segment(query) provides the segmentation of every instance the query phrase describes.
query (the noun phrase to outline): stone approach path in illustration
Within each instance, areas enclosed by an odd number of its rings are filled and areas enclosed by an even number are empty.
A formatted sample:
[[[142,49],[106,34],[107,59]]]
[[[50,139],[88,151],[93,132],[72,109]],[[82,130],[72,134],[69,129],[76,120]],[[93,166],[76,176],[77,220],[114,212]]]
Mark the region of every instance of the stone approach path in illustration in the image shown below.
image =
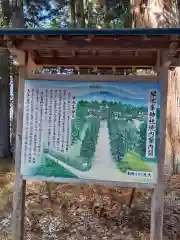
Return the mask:
[[[54,161],[77,176],[78,178],[87,179],[105,180],[110,181],[118,181],[122,179],[123,179],[123,181],[129,180],[129,176],[127,176],[120,171],[116,166],[116,164],[112,157],[110,147],[110,142],[108,129],[107,122],[108,121],[104,120],[100,122],[100,126],[98,138],[96,148],[94,159],[91,169],[85,172],[78,170],[71,166],[59,160],[52,156],[47,154],[46,156]]]

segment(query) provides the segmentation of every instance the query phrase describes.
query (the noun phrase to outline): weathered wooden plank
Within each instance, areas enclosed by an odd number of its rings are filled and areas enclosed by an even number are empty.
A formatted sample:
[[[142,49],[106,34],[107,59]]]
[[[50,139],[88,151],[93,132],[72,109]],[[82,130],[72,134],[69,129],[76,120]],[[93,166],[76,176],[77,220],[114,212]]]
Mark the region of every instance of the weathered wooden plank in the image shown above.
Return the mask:
[[[136,57],[136,59],[133,55],[125,58],[121,57],[116,57],[112,58],[112,55],[108,55],[104,57],[103,56],[99,57],[93,57],[77,58],[75,59],[74,57],[58,58],[52,60],[52,57],[42,57],[34,58],[35,64],[39,67],[62,67],[72,69],[76,66],[83,69],[84,68],[91,68],[98,67],[99,69],[104,68],[119,68],[123,69],[128,68],[153,69],[156,65],[156,61],[154,57],[153,56],[149,57]],[[180,65],[180,59],[176,58],[170,58],[167,62],[168,65],[169,63],[171,68],[176,67]]]
[[[22,50],[33,50],[37,49],[38,50],[53,49],[57,50],[64,49],[70,49],[70,50],[75,48],[78,49],[86,48],[91,49],[89,48],[104,49],[108,48],[112,49],[117,48],[126,50],[128,47],[129,51],[131,49],[143,49],[148,51],[150,49],[156,51],[159,49],[166,50],[169,48],[170,41],[166,41],[164,37],[155,40],[151,39],[147,41],[141,37],[123,37],[125,38],[120,37],[112,39],[107,37],[101,38],[97,37],[92,40],[86,39],[73,39],[73,38],[69,40],[61,40],[57,38],[54,39],[38,40],[29,39],[19,40],[15,42],[16,47]],[[102,43],[103,40],[103,45]]]
[[[15,163],[16,175],[14,186],[13,195],[13,203],[12,224],[12,232],[13,240],[23,240],[24,238],[24,220],[25,200],[25,196],[26,182],[22,177],[20,172],[21,162],[21,157],[22,135],[23,118],[24,96],[24,79],[26,78],[27,74],[27,68],[24,66],[20,66],[19,69],[19,76],[18,97],[17,118],[16,139],[15,159]]]
[[[164,200],[164,194],[165,186],[164,179],[165,181],[164,166],[165,156],[166,132],[166,128],[167,108],[167,104],[168,82],[168,68],[167,66],[163,66],[160,70],[159,76],[161,89],[160,92],[161,93],[160,100],[160,139],[158,147],[158,174],[157,183],[155,186],[152,198],[152,202],[151,223],[151,230],[150,239],[153,240],[162,240],[163,238],[163,222]]]
[[[40,181],[53,182],[62,183],[79,184],[99,184],[105,186],[117,186],[127,188],[138,188],[153,189],[155,184],[153,183],[145,183],[129,182],[125,182],[101,180],[85,179],[66,178],[62,178],[58,177],[57,178],[51,177],[48,178],[43,176],[33,176],[35,177],[29,176],[23,176],[23,179],[27,180],[36,181]]]
[[[152,57],[147,56],[146,58],[144,57],[136,57],[132,55],[133,56],[127,57],[115,57],[111,54],[104,57],[84,57],[74,57],[60,58],[52,59],[52,57],[40,57],[34,58],[34,60],[37,65],[49,66],[58,66],[70,68],[76,66],[85,67],[83,68],[94,67],[101,67],[105,68],[112,67],[119,67],[124,68],[129,67],[129,68],[138,66],[145,67],[150,67],[148,68],[154,67],[156,63],[156,59]]]
[[[140,76],[126,75],[128,76],[120,75],[74,75],[76,74],[68,75],[49,74],[37,74],[29,73],[28,75],[28,79],[33,80],[38,80],[36,79],[43,80],[48,80],[67,81],[79,81],[98,82],[156,82],[158,81],[158,77],[156,76]]]

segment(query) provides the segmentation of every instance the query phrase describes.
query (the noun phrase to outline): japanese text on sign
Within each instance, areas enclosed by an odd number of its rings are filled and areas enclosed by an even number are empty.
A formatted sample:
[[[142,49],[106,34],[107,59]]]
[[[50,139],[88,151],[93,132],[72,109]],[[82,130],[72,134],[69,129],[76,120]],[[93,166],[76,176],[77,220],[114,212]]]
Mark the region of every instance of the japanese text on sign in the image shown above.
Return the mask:
[[[156,120],[157,102],[157,92],[154,90],[150,90],[149,93],[148,111],[147,131],[146,149],[146,157],[150,158],[154,158],[155,157],[155,153],[156,135]]]
[[[72,93],[66,90],[58,89],[35,89],[30,87],[26,89],[25,96],[25,103],[24,132],[24,136],[22,155],[23,160],[24,158],[24,163],[27,163],[31,165],[36,165],[36,163],[42,154],[44,150],[44,148],[47,149],[51,148],[55,151],[67,152],[70,145],[69,131],[71,131],[71,120],[74,116],[76,111],[76,100]],[[42,135],[43,128],[45,133]]]

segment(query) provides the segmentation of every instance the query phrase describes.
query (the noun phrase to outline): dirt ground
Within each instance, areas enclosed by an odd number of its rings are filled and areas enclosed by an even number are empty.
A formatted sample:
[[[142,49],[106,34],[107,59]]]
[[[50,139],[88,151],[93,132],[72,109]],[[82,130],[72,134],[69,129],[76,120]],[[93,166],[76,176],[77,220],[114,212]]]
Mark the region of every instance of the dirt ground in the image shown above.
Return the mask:
[[[136,189],[135,197],[133,203],[132,208],[127,208],[131,195],[132,189],[124,189],[116,187],[105,187],[97,185],[82,185],[60,184],[52,184],[52,202],[49,201],[47,191],[44,182],[28,182],[26,196],[25,236],[25,240],[38,240],[36,239],[50,240],[127,240],[135,239],[142,240],[149,240],[150,222],[150,213],[151,191]],[[175,175],[167,183],[165,200],[164,223],[164,239],[180,240],[180,175]],[[11,221],[12,199],[12,191],[14,176],[13,166],[6,166],[6,169],[0,168],[0,240],[11,240]]]

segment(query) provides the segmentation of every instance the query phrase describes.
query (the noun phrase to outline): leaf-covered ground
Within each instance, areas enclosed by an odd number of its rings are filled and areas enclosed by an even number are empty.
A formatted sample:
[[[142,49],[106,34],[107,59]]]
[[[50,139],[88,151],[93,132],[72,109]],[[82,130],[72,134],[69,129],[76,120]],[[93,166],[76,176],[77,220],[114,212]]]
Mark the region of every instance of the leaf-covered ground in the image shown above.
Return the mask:
[[[43,182],[32,183],[30,181],[27,186],[26,199],[25,234],[25,240],[34,240],[38,239],[49,240],[94,240],[128,240],[135,239],[144,240],[149,239],[150,217],[150,201],[151,191],[145,190],[136,190],[135,198],[131,210],[127,206],[130,199],[131,189],[123,189],[115,187],[107,187],[88,185],[52,184],[52,203],[49,202],[46,188]],[[180,239],[180,175],[175,175],[167,184],[165,200],[164,239]],[[0,173],[0,240],[11,239],[11,221],[12,199],[12,190],[14,175],[13,173]]]

